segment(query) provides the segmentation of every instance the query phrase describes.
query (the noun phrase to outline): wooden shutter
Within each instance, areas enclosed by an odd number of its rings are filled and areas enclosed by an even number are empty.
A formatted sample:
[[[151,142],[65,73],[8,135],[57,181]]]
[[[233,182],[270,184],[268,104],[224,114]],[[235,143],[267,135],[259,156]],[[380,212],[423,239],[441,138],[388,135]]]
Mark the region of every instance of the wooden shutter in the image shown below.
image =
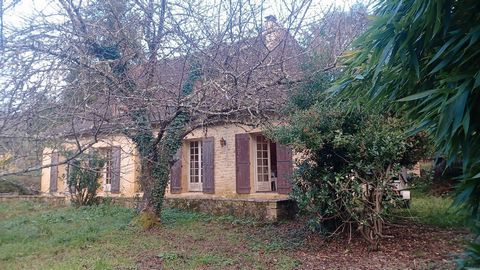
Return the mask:
[[[203,193],[214,193],[215,189],[214,188],[214,137],[209,137],[202,140],[202,163],[203,185]]]
[[[180,146],[174,158],[175,162],[172,166],[170,176],[170,191],[172,194],[177,193],[181,193],[182,187],[181,189],[182,168],[182,147]]]
[[[71,171],[70,173],[71,167],[70,162],[67,162],[66,166],[66,170],[64,184],[64,188],[65,192],[70,192],[71,189],[69,187],[69,181],[70,175]]]
[[[121,165],[121,148],[117,146],[113,147],[112,146],[111,152],[112,150],[112,166],[111,171],[112,169],[111,190],[109,190],[113,193],[119,193],[120,191],[120,185]]]
[[[49,188],[50,192],[55,192],[57,191],[58,173],[59,153],[57,152],[52,152],[51,157],[51,162],[52,166],[50,168],[50,184]]]
[[[288,194],[291,190],[291,178],[293,170],[292,152],[290,148],[284,145],[278,143],[276,144],[277,156],[277,170],[278,174],[277,179],[277,189],[278,193],[283,194]]]
[[[246,194],[250,193],[250,155],[249,150],[250,148],[249,143],[250,137],[249,139],[249,134],[243,133],[245,134],[236,134],[235,137],[236,164],[236,190],[238,194]]]

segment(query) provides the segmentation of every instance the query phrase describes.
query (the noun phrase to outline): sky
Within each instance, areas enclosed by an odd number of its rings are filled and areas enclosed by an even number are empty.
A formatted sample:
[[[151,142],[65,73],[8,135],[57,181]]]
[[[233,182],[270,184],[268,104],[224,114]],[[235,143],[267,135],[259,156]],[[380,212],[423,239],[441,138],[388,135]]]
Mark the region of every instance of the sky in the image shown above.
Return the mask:
[[[20,0],[20,3],[6,13],[4,17],[4,23],[6,27],[13,26],[17,26],[22,23],[23,19],[29,17],[37,11],[39,11],[45,14],[49,14],[56,11],[55,10],[58,5],[58,2],[54,0]],[[336,6],[347,9],[354,4],[358,2],[365,2],[365,0],[313,0],[311,5],[307,13],[307,17],[313,19],[317,17],[321,14],[321,11],[333,5]],[[264,2],[266,9],[266,13],[276,16],[280,18],[285,17],[289,12],[285,7],[284,2],[288,3],[297,0],[255,0],[252,2],[259,3]],[[222,0],[206,0],[214,3]],[[7,5],[13,0],[6,0]]]

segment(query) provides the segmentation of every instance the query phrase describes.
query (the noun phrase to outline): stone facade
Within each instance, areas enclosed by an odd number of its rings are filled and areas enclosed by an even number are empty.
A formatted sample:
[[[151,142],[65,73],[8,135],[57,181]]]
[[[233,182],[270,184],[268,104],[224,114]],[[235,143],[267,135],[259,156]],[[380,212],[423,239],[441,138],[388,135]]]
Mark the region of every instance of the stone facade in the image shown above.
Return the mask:
[[[115,137],[102,138],[95,144],[92,147],[97,149],[102,148],[117,146],[121,147],[120,176],[120,190],[119,194],[113,194],[106,192],[104,192],[102,183],[104,182],[103,175],[99,181],[101,186],[98,192],[100,196],[108,195],[109,196],[125,196],[130,197],[139,192],[139,187],[137,179],[138,175],[138,160],[133,143],[125,137],[121,136],[113,136]],[[41,182],[41,192],[45,194],[61,195],[67,192],[66,182],[67,164],[60,164],[58,167],[57,190],[53,192],[50,188],[50,174],[53,168],[49,167],[42,169]],[[46,148],[44,152],[42,164],[47,165],[51,164],[52,149]],[[67,141],[65,144],[65,148],[76,147]],[[65,162],[65,157],[60,155],[59,163]]]
[[[187,135],[182,146],[181,190],[180,195],[191,196],[200,196],[204,199],[209,198],[213,199],[218,198],[249,199],[278,199],[283,200],[289,197],[285,194],[280,194],[276,192],[257,192],[256,188],[253,164],[255,164],[254,160],[255,144],[253,139],[250,140],[250,185],[251,189],[249,194],[237,194],[236,189],[236,165],[235,134],[248,134],[252,137],[261,132],[261,129],[257,129],[246,126],[228,124],[230,125],[220,125],[206,128],[198,129]],[[214,151],[214,193],[210,194],[206,194],[201,192],[192,192],[189,188],[189,143],[193,140],[199,140],[206,137],[213,137]],[[128,197],[141,196],[138,180],[139,174],[139,163],[133,143],[125,137],[119,136],[102,138],[92,147],[97,148],[116,146],[121,146],[121,161],[120,190],[119,194],[112,194],[104,191],[100,187],[99,196],[122,197]],[[42,170],[41,190],[44,194],[63,195],[66,191],[66,164],[58,165],[57,191],[51,193],[50,186],[50,176],[51,168],[47,167]],[[52,149],[45,149],[44,154],[43,165],[49,165],[51,162],[51,157]],[[166,197],[175,197],[180,194],[170,194],[170,188],[167,189]],[[64,161],[65,157],[60,157],[60,162]],[[98,180],[102,182],[103,178]]]
[[[293,218],[296,212],[296,207],[293,201],[286,199],[237,199],[217,198],[213,197],[207,198],[179,198],[171,197],[166,199],[166,205],[169,207],[189,210],[207,213],[215,215],[229,215],[244,218],[252,218],[258,221],[275,221]]]
[[[51,196],[29,195],[0,195],[0,202],[21,201],[28,201],[40,203],[49,203],[56,206],[61,206],[66,205],[68,204],[68,200],[63,196]]]
[[[207,137],[214,137],[214,170],[215,192],[211,197],[240,198],[260,197],[267,198],[281,198],[285,199],[287,196],[272,192],[255,192],[254,169],[253,170],[254,159],[254,140],[250,139],[250,162],[251,166],[250,173],[250,185],[251,189],[249,194],[237,194],[236,189],[236,161],[235,134],[247,133],[252,135],[261,133],[261,129],[255,129],[250,127],[238,125],[220,125],[202,129],[198,129],[187,135],[182,146],[182,176],[181,193],[191,193],[188,188],[189,166],[189,142],[193,140],[198,140]],[[170,189],[167,189],[167,194],[170,194]]]

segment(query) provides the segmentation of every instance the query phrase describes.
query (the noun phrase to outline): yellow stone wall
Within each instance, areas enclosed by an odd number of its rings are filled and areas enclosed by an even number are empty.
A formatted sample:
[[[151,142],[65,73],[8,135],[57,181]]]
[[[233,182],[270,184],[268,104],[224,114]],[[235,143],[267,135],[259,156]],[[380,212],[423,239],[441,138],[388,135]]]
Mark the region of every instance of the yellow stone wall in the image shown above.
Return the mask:
[[[272,192],[255,192],[253,163],[254,165],[254,144],[253,135],[259,133],[262,129],[256,129],[246,126],[228,124],[198,129],[187,135],[182,146],[182,194],[170,194],[170,188],[167,188],[166,194],[171,197],[186,196],[219,197],[236,198],[282,198],[287,196]],[[201,192],[191,192],[188,190],[189,162],[189,142],[192,140],[200,140],[205,137],[214,137],[214,170],[215,194],[205,194]],[[132,142],[125,137],[119,136],[109,138],[105,138],[96,143],[93,147],[98,148],[112,146],[119,146],[122,148],[121,163],[121,172],[120,189],[121,195],[130,197],[139,194],[138,174],[138,160]],[[250,160],[251,168],[250,172],[251,190],[250,194],[236,194],[236,167],[235,134],[246,133],[251,134],[250,143]],[[49,167],[42,170],[41,192],[49,193],[50,169]],[[59,169],[58,189],[59,193],[64,190],[64,177],[66,165],[62,165]],[[52,149],[44,149],[43,165],[49,165]],[[222,147],[220,141],[223,138],[227,144]],[[99,195],[104,195],[100,190]]]
[[[206,137],[214,137],[214,171],[215,191],[214,195],[199,193],[203,196],[209,197],[209,196],[233,198],[240,198],[251,197],[266,198],[285,197],[285,195],[280,195],[276,193],[255,192],[254,175],[253,165],[254,163],[254,144],[253,135],[261,132],[261,129],[255,129],[247,126],[235,125],[230,124],[228,125],[220,125],[196,130],[188,135],[186,137],[182,147],[182,193],[194,195],[200,192],[189,192],[188,187],[189,165],[188,167],[189,157],[189,142],[192,140],[200,140]],[[250,173],[250,185],[251,189],[250,194],[236,194],[236,162],[235,139],[235,134],[246,133],[251,134],[250,143],[250,162],[251,166]],[[220,140],[223,138],[227,145],[221,146]],[[167,188],[167,195],[169,195],[170,190]]]
[[[109,147],[116,146],[120,146],[121,150],[121,162],[120,185],[120,194],[124,196],[133,196],[138,192],[139,188],[137,178],[138,176],[137,167],[138,158],[136,154],[134,146],[130,140],[123,136],[115,136],[101,139],[91,147],[96,148]],[[67,191],[65,183],[66,171],[67,166],[64,164],[59,166],[58,172],[57,190],[57,194],[61,194]],[[41,184],[41,192],[46,193],[50,193],[50,175],[51,167],[42,169]],[[47,165],[51,164],[51,154],[53,150],[50,148],[45,148],[43,154],[43,165]],[[98,194],[100,195],[119,196],[115,194],[106,194],[101,187]],[[66,148],[72,148],[75,146],[67,141],[64,146]],[[60,162],[65,161],[65,157],[60,156]],[[103,179],[98,180],[102,183]]]

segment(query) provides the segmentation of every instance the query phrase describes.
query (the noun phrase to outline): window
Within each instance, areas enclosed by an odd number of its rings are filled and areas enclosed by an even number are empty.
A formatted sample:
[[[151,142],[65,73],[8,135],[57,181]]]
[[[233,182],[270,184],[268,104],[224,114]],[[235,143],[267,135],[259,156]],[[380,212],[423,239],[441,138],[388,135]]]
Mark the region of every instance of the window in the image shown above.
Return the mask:
[[[275,191],[276,189],[277,166],[276,147],[276,143],[271,141],[264,136],[260,134],[255,136],[255,169],[256,191],[262,192]]]
[[[112,180],[112,171],[113,161],[112,150],[111,146],[106,148],[102,148],[101,147],[100,152],[105,161],[103,176],[103,183],[104,191],[110,191]]]
[[[256,144],[257,144],[256,148],[257,160],[256,158],[257,166],[257,181],[260,182],[268,182],[270,178],[269,159],[269,143],[267,139],[263,136],[261,135],[257,135],[257,137]]]
[[[189,191],[202,191],[203,178],[202,167],[202,141],[191,141],[189,149],[190,149],[189,160]]]

